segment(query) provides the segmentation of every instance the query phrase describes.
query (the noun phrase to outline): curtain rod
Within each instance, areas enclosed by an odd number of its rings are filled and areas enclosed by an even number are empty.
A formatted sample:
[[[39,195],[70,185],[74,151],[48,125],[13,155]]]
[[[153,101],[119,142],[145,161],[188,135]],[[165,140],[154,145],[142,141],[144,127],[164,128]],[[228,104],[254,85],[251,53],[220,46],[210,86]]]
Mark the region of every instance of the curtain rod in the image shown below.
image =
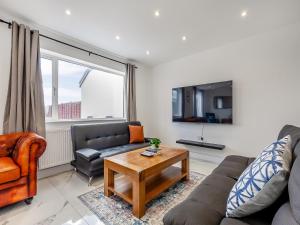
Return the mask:
[[[107,57],[99,54],[77,46],[64,42],[48,36],[40,33],[39,36],[40,36],[53,41],[70,47],[80,50],[84,52],[86,52],[90,55],[94,55],[111,61],[125,65],[126,65],[126,63],[116,60],[112,58]],[[12,25],[12,23],[4,20],[2,19],[0,19],[0,23],[1,22],[8,25],[8,28],[11,29]],[[137,68],[136,66],[133,67]]]

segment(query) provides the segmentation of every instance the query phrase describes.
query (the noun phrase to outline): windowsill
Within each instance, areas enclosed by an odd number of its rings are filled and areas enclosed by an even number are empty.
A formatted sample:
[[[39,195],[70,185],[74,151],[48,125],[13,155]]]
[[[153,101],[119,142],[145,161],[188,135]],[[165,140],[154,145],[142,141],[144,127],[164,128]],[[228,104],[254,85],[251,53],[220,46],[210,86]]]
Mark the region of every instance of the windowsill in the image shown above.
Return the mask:
[[[46,124],[51,124],[68,123],[80,123],[97,122],[111,122],[122,121],[126,121],[126,119],[124,118],[95,118],[93,119],[83,119],[67,120],[60,120],[46,121]]]

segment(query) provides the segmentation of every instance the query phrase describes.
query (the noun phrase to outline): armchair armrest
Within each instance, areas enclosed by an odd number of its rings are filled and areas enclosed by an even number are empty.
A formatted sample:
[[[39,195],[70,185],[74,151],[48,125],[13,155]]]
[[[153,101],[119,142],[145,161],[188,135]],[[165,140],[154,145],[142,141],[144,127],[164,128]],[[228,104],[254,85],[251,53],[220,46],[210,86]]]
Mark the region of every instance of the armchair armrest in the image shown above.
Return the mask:
[[[42,155],[46,148],[46,142],[44,138],[32,132],[25,132],[19,139],[16,145],[12,155],[13,160],[16,162],[21,169],[21,176],[26,176],[32,173],[36,175],[37,167],[37,162],[38,158]]]

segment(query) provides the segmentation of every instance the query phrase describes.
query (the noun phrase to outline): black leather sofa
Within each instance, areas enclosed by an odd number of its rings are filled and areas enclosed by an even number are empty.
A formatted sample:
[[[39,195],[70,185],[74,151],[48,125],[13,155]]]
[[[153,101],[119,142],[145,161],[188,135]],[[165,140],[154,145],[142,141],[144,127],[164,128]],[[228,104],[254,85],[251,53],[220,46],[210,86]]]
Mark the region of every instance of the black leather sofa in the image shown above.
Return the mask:
[[[291,135],[292,139],[293,158],[294,162],[292,169],[292,173],[289,179],[288,187],[282,195],[274,204],[258,213],[242,218],[225,218],[227,199],[229,194],[233,186],[241,174],[245,169],[254,159],[240,156],[227,156],[224,161],[187,197],[187,199],[169,211],[163,218],[164,225],[271,225],[274,217],[276,215],[276,225],[298,225],[295,219],[297,217],[299,222],[300,214],[300,159],[296,160],[297,156],[300,156],[300,128],[293,126],[287,125],[280,131],[278,140],[289,134]],[[280,208],[281,213],[276,214]],[[290,194],[293,197],[289,198]]]
[[[77,170],[85,174],[89,177],[89,185],[94,176],[101,175],[103,174],[104,158],[107,157],[145,147],[150,145],[148,139],[143,143],[133,144],[129,144],[129,130],[128,125],[141,125],[140,122],[137,121],[133,122],[109,123],[95,124],[91,124],[75,125],[71,126],[71,134],[73,147],[74,159],[71,163],[75,168]]]

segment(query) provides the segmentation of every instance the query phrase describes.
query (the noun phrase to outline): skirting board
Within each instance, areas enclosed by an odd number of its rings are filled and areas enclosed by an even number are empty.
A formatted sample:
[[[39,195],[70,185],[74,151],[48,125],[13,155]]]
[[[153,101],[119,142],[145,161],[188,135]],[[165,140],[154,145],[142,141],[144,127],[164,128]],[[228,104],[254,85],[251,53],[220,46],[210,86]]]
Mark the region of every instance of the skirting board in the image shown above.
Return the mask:
[[[63,164],[65,165],[61,165],[50,168],[45,169],[41,170],[38,171],[38,179],[41,179],[52,176],[65,172],[69,171],[74,169],[74,167],[69,164]]]

